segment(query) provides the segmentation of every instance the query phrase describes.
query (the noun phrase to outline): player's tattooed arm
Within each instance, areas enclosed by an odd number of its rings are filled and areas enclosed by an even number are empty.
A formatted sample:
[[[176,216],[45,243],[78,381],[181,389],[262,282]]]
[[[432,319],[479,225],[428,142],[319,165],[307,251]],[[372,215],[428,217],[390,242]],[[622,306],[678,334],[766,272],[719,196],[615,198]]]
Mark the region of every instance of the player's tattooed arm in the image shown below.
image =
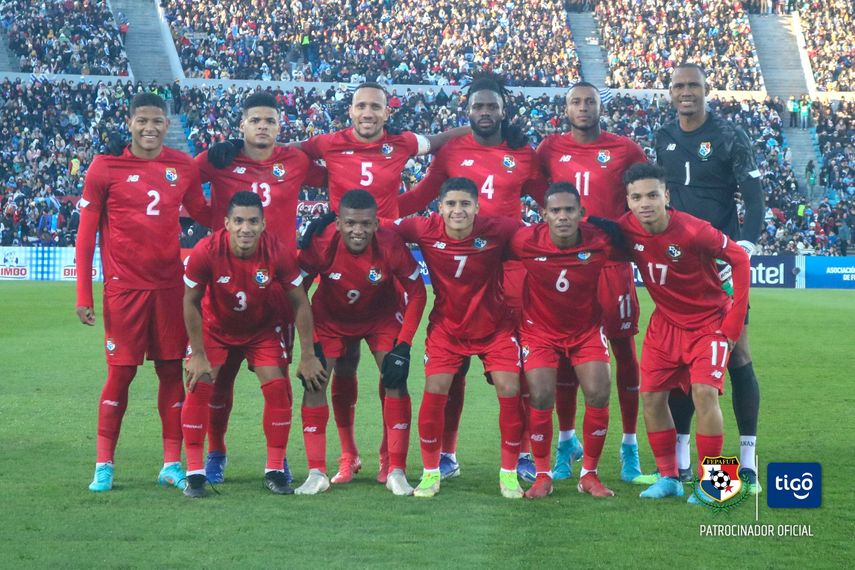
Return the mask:
[[[211,378],[212,368],[206,354],[203,341],[201,303],[205,290],[204,286],[197,285],[191,288],[188,284],[185,288],[183,303],[183,310],[185,326],[188,334],[191,351],[190,357],[185,361],[186,381],[187,390],[192,391],[199,380],[207,376]]]

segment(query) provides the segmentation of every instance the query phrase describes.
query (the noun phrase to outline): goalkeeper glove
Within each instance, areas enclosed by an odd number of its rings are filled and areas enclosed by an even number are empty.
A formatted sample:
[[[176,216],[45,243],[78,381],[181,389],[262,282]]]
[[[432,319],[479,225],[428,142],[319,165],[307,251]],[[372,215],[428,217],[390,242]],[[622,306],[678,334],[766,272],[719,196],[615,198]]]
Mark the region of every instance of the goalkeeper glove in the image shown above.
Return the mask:
[[[410,345],[402,342],[397,344],[384,358],[381,367],[381,373],[383,385],[386,389],[398,389],[405,388],[408,376],[410,363]]]
[[[210,147],[208,151],[207,158],[211,165],[218,169],[222,169],[230,165],[234,160],[244,145],[243,139],[230,139],[215,144]]]

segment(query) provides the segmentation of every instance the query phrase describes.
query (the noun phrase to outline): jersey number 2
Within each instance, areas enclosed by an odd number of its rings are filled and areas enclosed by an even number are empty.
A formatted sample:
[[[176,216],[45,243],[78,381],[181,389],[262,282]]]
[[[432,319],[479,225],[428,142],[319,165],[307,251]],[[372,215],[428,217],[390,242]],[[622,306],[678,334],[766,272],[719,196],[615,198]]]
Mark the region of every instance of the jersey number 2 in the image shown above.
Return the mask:
[[[160,197],[158,191],[152,189],[147,192],[147,194],[151,199],[146,209],[146,214],[150,216],[160,216],[160,211],[157,207],[158,203],[159,205]]]

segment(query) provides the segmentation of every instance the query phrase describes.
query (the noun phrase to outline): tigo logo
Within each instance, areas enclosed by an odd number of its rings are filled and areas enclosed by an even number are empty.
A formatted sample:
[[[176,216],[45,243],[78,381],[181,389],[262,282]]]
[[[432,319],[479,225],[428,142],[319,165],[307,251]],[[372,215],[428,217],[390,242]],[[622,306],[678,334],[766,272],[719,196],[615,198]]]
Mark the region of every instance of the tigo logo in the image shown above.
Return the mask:
[[[817,463],[769,463],[767,469],[767,480],[769,487],[767,498],[769,508],[817,508],[821,506],[821,465]]]

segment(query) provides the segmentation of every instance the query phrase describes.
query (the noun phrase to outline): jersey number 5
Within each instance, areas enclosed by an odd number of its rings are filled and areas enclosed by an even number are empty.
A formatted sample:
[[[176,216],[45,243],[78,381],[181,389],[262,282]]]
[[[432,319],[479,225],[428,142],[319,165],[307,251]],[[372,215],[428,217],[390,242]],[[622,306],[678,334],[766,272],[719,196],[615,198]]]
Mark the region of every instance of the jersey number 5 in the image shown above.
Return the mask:
[[[370,170],[373,165],[373,162],[361,162],[361,177],[359,182],[361,186],[369,186],[373,183],[374,179],[373,173]]]

